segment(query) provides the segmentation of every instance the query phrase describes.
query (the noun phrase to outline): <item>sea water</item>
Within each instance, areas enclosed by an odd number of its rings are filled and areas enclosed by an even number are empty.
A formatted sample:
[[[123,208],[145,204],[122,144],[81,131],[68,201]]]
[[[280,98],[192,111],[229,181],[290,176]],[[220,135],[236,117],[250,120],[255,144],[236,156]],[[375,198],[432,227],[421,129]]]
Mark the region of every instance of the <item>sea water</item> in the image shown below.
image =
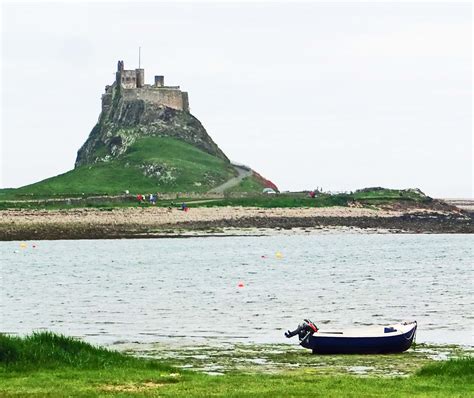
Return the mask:
[[[473,235],[459,235],[322,233],[318,234],[256,237],[220,237],[167,239],[0,242],[1,273],[0,332],[24,334],[36,330],[48,330],[84,338],[94,343],[109,344],[120,342],[162,342],[191,341],[203,343],[285,343],[284,331],[295,328],[303,318],[310,318],[318,327],[333,328],[395,323],[402,320],[418,320],[417,342],[473,345]]]

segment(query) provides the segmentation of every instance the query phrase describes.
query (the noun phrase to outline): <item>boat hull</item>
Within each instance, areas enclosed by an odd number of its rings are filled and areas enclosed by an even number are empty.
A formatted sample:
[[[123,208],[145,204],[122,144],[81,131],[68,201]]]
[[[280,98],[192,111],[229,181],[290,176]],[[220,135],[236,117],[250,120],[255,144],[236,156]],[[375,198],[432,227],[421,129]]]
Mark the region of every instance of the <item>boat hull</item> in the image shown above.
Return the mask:
[[[324,335],[316,333],[305,338],[300,344],[304,347],[312,350],[313,354],[374,354],[399,353],[408,350],[412,344],[416,331],[417,326],[415,322],[413,326],[409,331],[402,334],[381,336],[371,336],[349,337]]]

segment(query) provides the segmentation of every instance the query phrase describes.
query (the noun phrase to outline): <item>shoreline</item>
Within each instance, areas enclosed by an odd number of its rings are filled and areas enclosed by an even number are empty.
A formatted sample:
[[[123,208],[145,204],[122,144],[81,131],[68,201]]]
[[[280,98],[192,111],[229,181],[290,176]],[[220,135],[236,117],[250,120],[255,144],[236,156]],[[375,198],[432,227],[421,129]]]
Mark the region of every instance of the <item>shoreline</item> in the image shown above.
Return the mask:
[[[456,233],[469,234],[474,233],[474,225],[472,217],[468,213],[460,211],[439,211],[426,209],[392,210],[378,210],[363,208],[337,207],[317,208],[284,208],[204,207],[191,208],[186,212],[174,209],[155,207],[130,207],[132,208],[98,209],[37,210],[0,210],[0,241],[27,240],[105,239],[173,238],[223,236],[265,236],[282,231],[289,234],[302,233],[340,232],[345,231],[360,233],[424,233],[433,234]]]
[[[42,332],[23,337],[0,336],[9,349],[0,361],[0,372],[4,377],[0,378],[0,396],[58,396],[58,380],[61,385],[61,396],[103,396],[107,395],[134,396],[198,397],[209,396],[211,390],[213,396],[304,396],[321,395],[330,397],[349,396],[379,396],[382,389],[385,396],[407,397],[426,396],[427,390],[430,396],[468,396],[472,389],[473,356],[455,347],[440,348],[429,346],[421,346],[403,353],[386,355],[312,355],[296,347],[292,349],[278,345],[263,347],[236,346],[213,350],[197,346],[188,350],[168,351],[159,346],[151,346],[151,350],[139,351],[112,350],[73,338],[48,332]]]

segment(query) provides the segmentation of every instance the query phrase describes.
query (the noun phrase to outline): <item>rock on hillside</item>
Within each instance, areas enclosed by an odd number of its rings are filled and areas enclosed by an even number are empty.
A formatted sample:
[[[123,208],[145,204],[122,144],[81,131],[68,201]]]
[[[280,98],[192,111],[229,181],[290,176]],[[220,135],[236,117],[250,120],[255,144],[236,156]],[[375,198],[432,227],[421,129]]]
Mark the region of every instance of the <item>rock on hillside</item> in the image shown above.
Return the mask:
[[[198,119],[188,112],[177,110],[161,105],[140,100],[124,100],[120,93],[120,89],[115,87],[113,91],[112,105],[101,112],[98,123],[93,128],[87,140],[78,152],[75,164],[76,168],[83,165],[109,161],[116,158],[125,153],[130,146],[139,138],[152,136],[171,137],[179,139],[228,162],[228,159],[208,134]]]

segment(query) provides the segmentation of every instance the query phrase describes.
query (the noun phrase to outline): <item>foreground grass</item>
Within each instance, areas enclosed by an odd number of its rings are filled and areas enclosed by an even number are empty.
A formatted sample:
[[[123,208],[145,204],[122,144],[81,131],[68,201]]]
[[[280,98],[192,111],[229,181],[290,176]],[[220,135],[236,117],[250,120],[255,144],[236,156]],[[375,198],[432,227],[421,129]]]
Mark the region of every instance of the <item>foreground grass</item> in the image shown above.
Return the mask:
[[[330,397],[348,396],[385,397],[457,397],[470,396],[473,386],[474,359],[466,358],[431,364],[409,377],[396,378],[344,376],[320,376],[310,368],[271,374],[237,372],[218,377],[175,369],[160,361],[135,358],[97,347],[69,338],[48,333],[39,333],[23,338],[0,336],[0,396],[81,396],[94,397],[105,396],[218,397],[273,397],[277,396],[292,397],[314,394]]]

